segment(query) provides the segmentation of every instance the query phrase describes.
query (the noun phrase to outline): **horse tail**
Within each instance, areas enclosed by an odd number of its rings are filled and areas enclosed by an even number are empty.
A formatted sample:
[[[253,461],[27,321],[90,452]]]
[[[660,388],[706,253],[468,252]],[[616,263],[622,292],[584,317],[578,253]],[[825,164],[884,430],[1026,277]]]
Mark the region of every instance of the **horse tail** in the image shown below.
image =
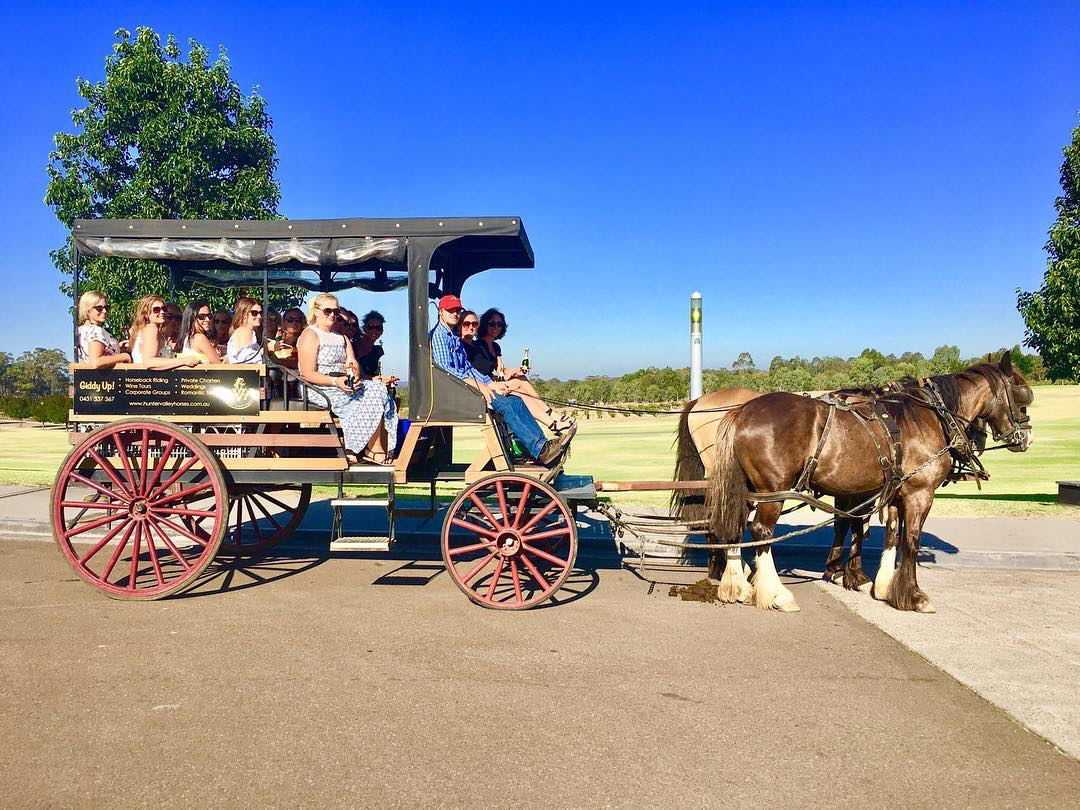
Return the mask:
[[[717,432],[715,448],[715,467],[710,478],[705,500],[706,510],[710,517],[712,534],[723,542],[736,542],[741,539],[749,512],[747,478],[735,454],[735,441],[738,422],[737,416],[741,407],[726,415]]]
[[[689,416],[699,400],[692,400],[685,405],[680,415],[675,439],[676,453],[676,460],[673,477],[673,481],[683,481],[702,480],[704,476],[704,465],[696,446],[689,425]],[[705,500],[700,492],[693,490],[676,490],[672,491],[670,502],[670,514],[684,521],[703,520],[706,516]]]

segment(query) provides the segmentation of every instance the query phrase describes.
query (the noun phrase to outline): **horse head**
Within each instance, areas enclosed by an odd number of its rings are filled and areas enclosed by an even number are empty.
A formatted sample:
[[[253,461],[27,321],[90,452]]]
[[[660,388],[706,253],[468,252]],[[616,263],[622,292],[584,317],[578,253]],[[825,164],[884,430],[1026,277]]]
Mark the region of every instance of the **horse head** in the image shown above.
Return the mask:
[[[1033,390],[1017,367],[1013,364],[1010,352],[1006,351],[997,364],[982,364],[976,368],[988,382],[990,393],[979,417],[986,420],[993,432],[995,440],[1001,442],[1012,452],[1023,452],[1029,448],[1033,440],[1033,432],[1027,409],[1034,400]]]

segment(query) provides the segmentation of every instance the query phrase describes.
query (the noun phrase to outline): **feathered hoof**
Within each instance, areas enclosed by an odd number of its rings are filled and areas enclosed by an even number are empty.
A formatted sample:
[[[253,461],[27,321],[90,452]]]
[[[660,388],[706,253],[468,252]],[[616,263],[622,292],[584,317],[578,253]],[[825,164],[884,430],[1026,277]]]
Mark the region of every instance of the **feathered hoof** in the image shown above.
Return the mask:
[[[869,594],[873,589],[873,584],[870,580],[859,585],[856,589],[860,592],[865,594]]]
[[[718,584],[718,598],[725,603],[745,602],[749,599],[751,589],[744,572],[741,568],[726,569]]]
[[[773,604],[772,609],[783,612],[800,612],[801,608],[797,604],[794,598],[790,593],[785,596],[777,597]]]
[[[838,571],[826,571],[821,578],[825,581],[835,585],[842,586],[843,582],[843,570]]]
[[[771,589],[755,587],[753,594],[753,604],[760,609],[773,610],[784,612],[798,612],[800,609],[790,591],[784,588],[778,591]]]
[[[932,614],[936,613],[936,608],[927,599],[916,603],[914,610],[917,612],[925,614]]]

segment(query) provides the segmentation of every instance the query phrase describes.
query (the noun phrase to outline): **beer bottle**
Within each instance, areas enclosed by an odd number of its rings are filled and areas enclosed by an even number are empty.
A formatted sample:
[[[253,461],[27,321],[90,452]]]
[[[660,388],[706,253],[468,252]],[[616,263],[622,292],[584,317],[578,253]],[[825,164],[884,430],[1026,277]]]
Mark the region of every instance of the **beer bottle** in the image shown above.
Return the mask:
[[[530,368],[529,351],[528,346],[524,350],[524,356],[520,366],[523,371],[526,375],[529,373]]]

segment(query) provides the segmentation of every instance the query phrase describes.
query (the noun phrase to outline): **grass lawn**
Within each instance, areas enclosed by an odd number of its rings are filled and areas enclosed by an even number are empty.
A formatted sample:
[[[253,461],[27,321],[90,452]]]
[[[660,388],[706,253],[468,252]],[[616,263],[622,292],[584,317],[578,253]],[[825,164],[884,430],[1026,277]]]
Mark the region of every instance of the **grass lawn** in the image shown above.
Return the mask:
[[[1080,517],[1080,508],[1056,504],[1057,480],[1080,480],[1080,386],[1036,387],[1034,403],[1030,410],[1034,427],[1034,444],[1026,454],[1016,454],[1000,449],[982,457],[992,477],[979,491],[974,483],[955,484],[938,491],[932,515],[980,516],[1003,515]],[[669,479],[673,468],[672,440],[677,417],[626,417],[582,420],[566,471],[608,480]],[[61,430],[0,427],[0,483],[50,484],[67,450],[67,434]],[[455,448],[455,460],[468,462],[480,447],[479,431],[461,429]],[[666,505],[666,493],[629,493],[615,496],[616,502]],[[446,487],[445,494],[452,494],[456,488]]]

